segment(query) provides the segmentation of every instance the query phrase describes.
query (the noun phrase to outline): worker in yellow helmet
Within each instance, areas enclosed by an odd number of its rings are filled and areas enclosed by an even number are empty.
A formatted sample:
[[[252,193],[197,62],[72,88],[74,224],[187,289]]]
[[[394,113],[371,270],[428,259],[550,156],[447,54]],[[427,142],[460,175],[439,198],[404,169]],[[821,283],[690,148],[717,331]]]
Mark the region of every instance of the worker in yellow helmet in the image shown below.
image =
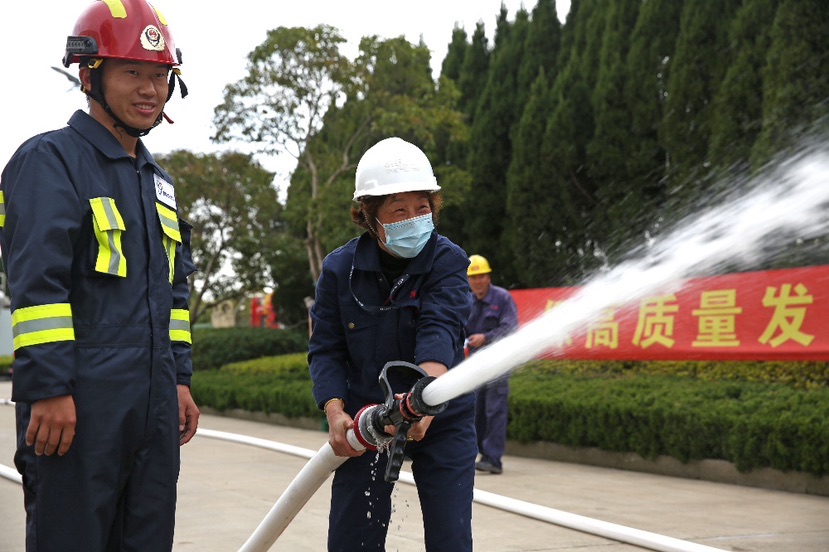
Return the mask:
[[[466,326],[467,337],[470,354],[474,354],[485,346],[514,331],[518,326],[517,306],[509,292],[504,288],[491,284],[491,268],[487,259],[479,255],[471,255],[467,273],[472,295],[472,311]],[[505,451],[508,413],[509,373],[486,383],[476,390],[476,423],[478,447],[481,457],[476,464],[477,470],[494,474],[503,473],[502,458]]]

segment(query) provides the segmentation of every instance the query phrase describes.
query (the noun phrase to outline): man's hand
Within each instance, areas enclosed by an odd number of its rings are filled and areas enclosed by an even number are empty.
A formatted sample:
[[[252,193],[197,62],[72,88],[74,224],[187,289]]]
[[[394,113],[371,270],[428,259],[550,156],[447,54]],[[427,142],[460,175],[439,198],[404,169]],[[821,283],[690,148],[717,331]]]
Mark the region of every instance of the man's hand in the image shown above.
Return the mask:
[[[348,431],[354,427],[354,422],[350,415],[344,411],[344,403],[340,400],[332,400],[327,403],[325,407],[325,412],[329,428],[329,443],[336,456],[343,457],[353,457],[362,455],[366,450],[357,450],[352,447],[347,438]]]
[[[180,445],[188,443],[196,433],[197,429],[200,412],[195,403],[191,395],[190,388],[185,385],[178,385],[177,388],[178,393],[179,417]]]
[[[483,346],[486,342],[486,336],[482,332],[477,334],[473,334],[468,337],[468,343],[471,348],[477,349]]]
[[[76,422],[76,411],[73,397],[68,395],[39,400],[32,404],[30,420],[26,434],[26,445],[34,445],[35,454],[49,456],[57,452],[60,457],[67,453],[74,439]]]

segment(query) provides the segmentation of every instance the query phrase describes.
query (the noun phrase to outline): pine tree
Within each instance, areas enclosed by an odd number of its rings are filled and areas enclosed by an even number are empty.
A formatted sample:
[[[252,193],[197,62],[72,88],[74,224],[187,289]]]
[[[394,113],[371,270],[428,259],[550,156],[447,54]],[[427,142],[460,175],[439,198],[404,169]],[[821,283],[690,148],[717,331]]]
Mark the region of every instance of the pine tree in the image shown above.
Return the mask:
[[[547,122],[541,148],[542,171],[539,175],[536,211],[547,215],[545,223],[536,236],[526,237],[537,248],[531,253],[538,264],[535,273],[546,275],[545,280],[536,282],[535,286],[556,286],[573,285],[580,281],[584,273],[590,271],[596,264],[593,254],[594,246],[587,229],[590,214],[595,207],[595,198],[586,171],[586,146],[593,132],[593,116],[589,90],[576,63],[564,68],[551,88],[552,112]]]
[[[477,108],[479,98],[486,84],[490,60],[490,53],[483,23],[479,22],[472,37],[470,47],[466,49],[462,67],[457,81],[461,94],[460,109],[467,116],[467,120],[471,121]]]
[[[625,61],[629,47],[629,40],[636,21],[640,0],[612,0],[608,8],[596,84],[592,97],[595,119],[595,132],[587,148],[589,173],[599,201],[591,216],[591,232],[603,254],[615,254],[621,249],[620,245],[633,237],[641,234],[643,223],[639,219],[642,214],[639,193],[627,172],[627,160],[632,152],[632,143],[630,139],[630,113],[624,88],[627,78]]]
[[[468,221],[468,236],[462,245],[469,251],[475,251],[481,254],[500,242],[504,224],[506,193],[506,175],[512,153],[510,134],[516,118],[517,81],[528,25],[528,13],[520,9],[513,24],[508,22],[506,9],[503,5],[498,21],[494,48],[487,82],[476,110],[471,133],[471,147],[467,161],[467,167],[473,179],[473,191],[466,202],[467,210],[475,216]],[[500,261],[509,254],[502,248],[498,248],[486,258],[500,266],[506,265]]]
[[[679,34],[667,90],[668,94],[665,115],[661,129],[662,142],[667,150],[671,183],[674,185],[675,197],[680,205],[688,205],[705,194],[708,183],[704,180],[708,171],[707,151],[711,132],[711,104],[725,73],[728,56],[727,32],[739,2],[735,0],[686,0],[681,17]]]
[[[545,210],[547,203],[538,199],[550,191],[540,177],[544,172],[541,152],[546,126],[552,107],[549,95],[549,84],[543,67],[530,89],[526,106],[522,116],[513,134],[513,155],[507,176],[506,224],[502,243],[506,245],[513,258],[510,268],[511,279],[501,279],[503,285],[522,287],[544,286],[546,279],[545,266],[539,262],[543,257],[540,252],[553,251],[555,247],[555,237],[549,230],[551,218],[556,218],[556,213]]]
[[[663,117],[667,96],[667,81],[674,63],[674,51],[683,4],[681,0],[650,0],[641,6],[631,37],[630,47],[625,64],[626,81],[624,88],[625,101],[630,117],[630,123],[625,173],[626,185],[616,193],[612,190],[604,190],[602,195],[604,199],[618,215],[612,225],[616,228],[627,208],[621,204],[635,205],[639,216],[644,218],[637,226],[639,235],[643,237],[655,233],[661,208],[665,195],[664,178],[667,154],[659,140],[659,128]],[[608,247],[614,261],[622,251],[615,249],[619,245],[610,243]]]
[[[829,12],[823,0],[782,0],[776,13],[771,35],[772,39],[763,73],[763,127],[752,151],[752,158],[755,168],[761,168],[766,164],[795,153],[800,154],[818,144],[822,147],[829,132],[829,19]],[[769,268],[829,263],[829,231],[822,236],[806,241],[793,243],[787,255],[776,260]]]
[[[772,160],[778,153],[800,147],[803,140],[815,134],[822,134],[824,138],[829,126],[829,11],[823,0],[783,0],[776,13],[772,31],[772,41],[763,73],[763,127],[753,151],[755,165]]]
[[[466,154],[466,142],[455,140],[448,131],[436,133],[435,140],[435,154],[432,160],[438,181],[444,190],[444,194],[454,195],[455,201],[445,202],[441,219],[440,232],[456,242],[462,242],[464,234],[465,195],[463,191],[468,189],[468,184],[463,166]],[[458,109],[463,110],[457,84],[463,72],[464,62],[471,47],[468,43],[466,31],[461,27],[456,25],[452,33],[452,38],[441,66],[441,73],[439,79],[439,87],[443,89],[451,87],[458,98]]]
[[[467,34],[465,30],[456,24],[453,30],[451,40],[448,46],[446,56],[442,62],[440,75],[457,82],[460,76],[467,50],[469,46],[467,42]]]
[[[519,110],[523,110],[526,99],[531,87],[539,75],[541,68],[549,75],[555,75],[556,63],[561,45],[561,24],[558,18],[554,0],[539,0],[533,11],[529,26],[518,76],[518,89],[519,95],[517,106]]]
[[[550,85],[551,108],[541,148],[542,170],[538,179],[537,209],[548,214],[545,228],[531,238],[539,247],[536,272],[548,275],[546,285],[565,285],[579,281],[583,272],[591,270],[596,264],[594,239],[590,234],[589,226],[596,203],[596,194],[589,177],[586,150],[595,129],[593,109],[590,95],[595,85],[601,40],[609,0],[574,0],[562,33],[562,48],[557,65],[559,70]]]
[[[729,30],[732,60],[714,101],[711,122],[711,136],[708,155],[714,169],[724,172],[734,169],[748,168],[752,149],[762,127],[763,91],[762,69],[771,43],[771,30],[779,0],[753,0],[744,4],[737,13]]]

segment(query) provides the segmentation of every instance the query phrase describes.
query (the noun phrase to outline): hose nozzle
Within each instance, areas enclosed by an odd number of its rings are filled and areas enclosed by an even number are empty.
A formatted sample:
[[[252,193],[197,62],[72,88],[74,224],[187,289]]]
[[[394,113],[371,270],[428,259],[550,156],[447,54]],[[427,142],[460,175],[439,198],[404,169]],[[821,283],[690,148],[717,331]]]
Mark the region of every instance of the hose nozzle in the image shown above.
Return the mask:
[[[447,402],[435,406],[426,404],[422,398],[423,389],[435,379],[416,365],[402,361],[392,361],[385,365],[378,379],[387,399],[384,404],[367,405],[360,410],[355,417],[354,435],[362,445],[371,450],[389,448],[389,457],[384,478],[388,482],[397,481],[403,461],[408,432],[412,424],[420,420],[425,416],[433,416],[445,410]],[[401,373],[395,374],[406,380],[417,379],[410,390],[396,397],[389,381],[389,370]],[[385,427],[391,425],[398,429],[394,436],[386,432]]]

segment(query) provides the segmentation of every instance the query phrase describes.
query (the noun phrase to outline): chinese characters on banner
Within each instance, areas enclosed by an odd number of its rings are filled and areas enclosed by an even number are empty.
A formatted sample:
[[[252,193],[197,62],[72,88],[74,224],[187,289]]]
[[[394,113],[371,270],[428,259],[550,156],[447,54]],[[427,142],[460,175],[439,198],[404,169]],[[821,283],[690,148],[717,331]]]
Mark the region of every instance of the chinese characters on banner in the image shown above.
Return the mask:
[[[689,280],[674,293],[644,297],[635,304],[623,304],[608,308],[588,324],[552,345],[558,357],[578,359],[647,360],[829,360],[829,265],[805,268],[744,273]],[[542,312],[550,310],[575,292],[579,288],[542,288],[510,291],[518,307],[520,324],[524,324]]]

